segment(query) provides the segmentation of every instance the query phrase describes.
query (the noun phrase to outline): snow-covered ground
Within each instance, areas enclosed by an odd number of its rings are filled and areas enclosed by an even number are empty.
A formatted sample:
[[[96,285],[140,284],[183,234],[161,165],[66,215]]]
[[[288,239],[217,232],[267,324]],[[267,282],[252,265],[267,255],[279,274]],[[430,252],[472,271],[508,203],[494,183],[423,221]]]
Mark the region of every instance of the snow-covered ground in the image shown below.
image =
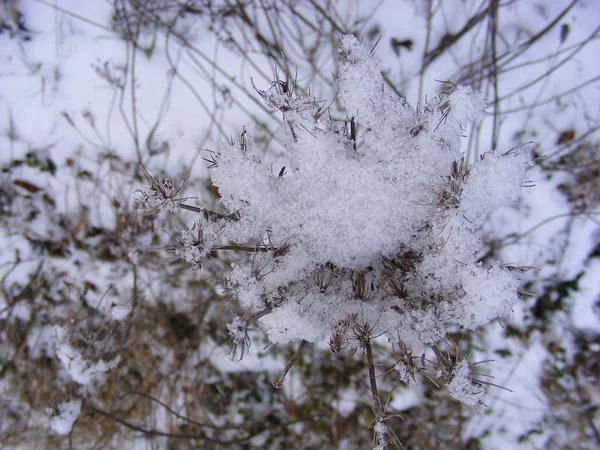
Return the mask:
[[[251,326],[249,355],[239,362],[228,360],[227,325],[241,310],[222,280],[237,256],[221,255],[196,272],[165,252],[182,224],[164,214],[155,219],[133,210],[134,191],[147,183],[138,164],[173,180],[175,190],[189,177],[180,197],[192,197],[188,203],[218,208],[218,192],[207,184],[212,155],[247,128],[259,151],[267,149],[263,165],[277,175],[287,159],[275,130],[283,121],[278,111],[269,111],[256,90],[269,90],[275,69],[273,59],[289,66],[298,93],[310,91],[335,119],[345,119],[335,91],[341,34],[351,30],[380,58],[388,84],[416,110],[453,83],[470,85],[489,99],[489,116],[463,130],[463,152],[470,165],[488,151],[528,150],[536,159],[518,204],[495,209],[484,225],[487,242],[479,256],[487,263],[498,260],[521,269],[520,299],[509,314],[473,333],[457,346],[457,357],[486,362],[472,367],[490,387],[476,412],[443,399],[427,373],[416,374],[417,382],[393,384],[402,376],[398,350],[381,341],[377,358],[381,392],[393,391],[388,411],[406,416],[405,422],[390,420],[389,426],[408,448],[424,448],[428,444],[451,448],[591,448],[599,444],[600,286],[599,179],[600,55],[600,3],[593,1],[518,1],[493,9],[494,2],[449,0],[441,2],[411,1],[299,2],[293,11],[277,1],[249,2],[189,2],[189,10],[180,16],[182,1],[6,0],[0,2],[0,376],[0,439],[14,447],[68,448],[69,436],[79,448],[165,447],[168,437],[144,438],[141,429],[196,435],[194,442],[220,449],[241,437],[256,447],[287,448],[283,442],[298,442],[301,448],[355,448],[371,439],[367,368],[359,364],[362,355],[330,355],[326,340],[311,347],[289,374],[280,392],[270,386],[295,348],[268,346],[258,325]],[[411,426],[417,419],[429,437],[423,439]],[[163,6],[159,25],[147,12]],[[273,427],[272,435],[256,427],[262,422]],[[326,39],[316,39],[318,30],[330,30]],[[191,223],[192,213],[183,212],[182,223]],[[248,3],[241,15],[238,3]]]

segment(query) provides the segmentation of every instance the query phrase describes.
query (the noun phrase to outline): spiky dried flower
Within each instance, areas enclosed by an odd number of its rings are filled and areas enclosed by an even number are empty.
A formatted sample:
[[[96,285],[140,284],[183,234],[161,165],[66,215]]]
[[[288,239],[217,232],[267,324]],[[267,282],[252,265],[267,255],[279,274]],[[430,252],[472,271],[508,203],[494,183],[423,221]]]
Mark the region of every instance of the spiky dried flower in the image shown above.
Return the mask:
[[[177,189],[172,180],[166,178],[160,181],[158,177],[150,172],[146,167],[140,166],[140,168],[144,174],[145,178],[150,182],[150,186],[145,186],[138,188],[134,191],[139,196],[136,199],[136,208],[144,214],[155,214],[162,210],[166,210],[172,213],[184,202],[190,197],[178,197],[185,185],[183,182]]]
[[[231,323],[227,324],[227,329],[228,329],[231,341],[231,348],[229,353],[232,360],[236,358],[239,351],[239,360],[242,360],[248,351],[251,345],[251,340],[248,333],[249,329],[247,320],[236,315]]]

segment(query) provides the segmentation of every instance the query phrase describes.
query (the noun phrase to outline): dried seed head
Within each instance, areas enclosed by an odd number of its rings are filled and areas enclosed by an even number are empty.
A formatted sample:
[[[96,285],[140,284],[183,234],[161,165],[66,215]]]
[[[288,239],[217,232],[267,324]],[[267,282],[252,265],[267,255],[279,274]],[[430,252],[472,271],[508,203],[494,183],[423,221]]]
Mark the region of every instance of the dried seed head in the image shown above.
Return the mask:
[[[345,320],[339,322],[333,332],[329,342],[330,350],[332,354],[335,354],[342,350],[346,348],[348,344],[348,334],[357,321],[357,315],[353,314],[348,316]]]
[[[140,168],[149,182],[151,186],[144,186],[133,191],[139,196],[136,199],[136,208],[144,214],[154,214],[164,209],[171,213],[175,211],[180,204],[189,199],[189,197],[183,198],[178,197],[184,187],[185,183],[182,183],[180,187],[176,189],[172,180],[165,178],[162,182],[145,167],[140,166]]]
[[[239,360],[242,360],[247,353],[251,345],[251,340],[248,334],[249,329],[247,320],[236,315],[231,323],[227,324],[227,328],[231,339],[231,348],[229,352],[233,361],[235,359],[239,349]]]

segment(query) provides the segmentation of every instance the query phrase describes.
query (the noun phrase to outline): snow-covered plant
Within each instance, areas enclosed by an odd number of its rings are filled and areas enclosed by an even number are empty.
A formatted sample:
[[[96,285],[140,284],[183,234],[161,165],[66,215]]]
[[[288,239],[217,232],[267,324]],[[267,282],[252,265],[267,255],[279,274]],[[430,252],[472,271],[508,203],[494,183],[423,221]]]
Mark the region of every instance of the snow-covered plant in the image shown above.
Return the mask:
[[[448,82],[443,93],[424,102],[415,110],[387,87],[375,56],[350,35],[342,38],[340,50],[343,62],[339,70],[339,99],[347,116],[346,121],[334,121],[309,92],[297,94],[289,81],[276,80],[266,91],[258,91],[269,107],[281,110],[285,122],[278,136],[287,150],[287,160],[279,171],[272,168],[246,131],[211,157],[211,178],[220,195],[221,212],[199,209],[201,217],[175,241],[179,257],[196,265],[219,249],[250,252],[249,260],[239,258],[228,277],[227,286],[237,298],[249,322],[255,322],[266,332],[271,344],[329,339],[332,352],[368,344],[368,338],[351,339],[368,328],[369,336],[383,336],[417,353],[438,341],[450,324],[472,330],[505,313],[517,300],[518,279],[512,271],[498,263],[487,266],[478,261],[482,235],[480,229],[489,212],[518,198],[530,159],[523,151],[489,152],[472,165],[466,161],[460,145],[468,124],[483,117],[487,102],[479,92]],[[467,389],[468,365],[456,368],[451,391],[461,400],[471,388]],[[237,345],[248,346],[247,327],[238,317],[228,329]],[[168,198],[153,198],[149,208],[168,203]]]
[[[452,374],[452,379],[448,385],[448,389],[451,395],[456,399],[473,408],[482,402],[484,391],[481,386],[475,385],[471,377],[471,371],[468,362],[465,360],[461,360],[454,368]]]
[[[117,366],[120,360],[117,350],[122,346],[123,337],[118,330],[105,326],[101,323],[95,323],[91,320],[65,325],[57,325],[53,326],[56,342],[56,353],[63,367],[69,374],[72,379],[81,385],[88,385],[105,372]]]

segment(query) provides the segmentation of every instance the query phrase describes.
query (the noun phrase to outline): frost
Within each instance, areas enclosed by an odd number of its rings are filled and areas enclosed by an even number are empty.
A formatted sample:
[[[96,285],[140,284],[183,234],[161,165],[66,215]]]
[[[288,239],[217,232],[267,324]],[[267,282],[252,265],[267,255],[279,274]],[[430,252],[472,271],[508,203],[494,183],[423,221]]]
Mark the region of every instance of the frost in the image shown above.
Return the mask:
[[[179,231],[179,237],[171,239],[171,248],[176,256],[184,262],[192,265],[196,270],[202,267],[201,262],[205,260],[208,254],[217,243],[219,238],[218,229],[211,227],[206,218],[195,221],[191,228],[185,227]]]
[[[470,407],[473,408],[481,404],[486,390],[474,384],[471,378],[471,371],[467,360],[461,360],[455,367],[452,373],[452,380],[448,385],[448,389],[452,397]]]
[[[376,423],[374,427],[374,431],[376,443],[374,450],[384,450],[388,448],[388,432],[387,427],[384,422],[380,420]]]
[[[200,268],[201,266],[200,262],[205,258],[207,252],[205,247],[202,244],[200,236],[195,236],[195,225],[190,229],[182,230],[175,249],[175,255],[185,262]]]
[[[241,317],[235,317],[231,323],[227,324],[227,326],[230,336],[232,344],[232,349],[231,351],[232,359],[235,358],[236,354],[239,348],[240,354],[240,358],[241,360],[249,348],[251,343],[248,333],[248,329],[247,324]]]
[[[162,210],[166,210],[173,213],[177,208],[186,198],[180,198],[178,197],[184,186],[184,182],[177,188],[172,180],[166,178],[161,182],[157,177],[145,168],[141,167],[147,180],[152,184],[149,186],[143,186],[135,190],[136,197],[135,202],[136,208],[141,212],[145,214],[154,214]]]
[[[239,317],[235,317],[233,321],[227,325],[228,330],[230,334],[232,341],[237,344],[243,342],[247,337],[246,325],[243,320]]]
[[[81,400],[77,399],[72,401],[60,403],[54,410],[50,409],[47,412],[52,415],[50,425],[53,432],[57,434],[64,435],[71,433],[75,421],[80,417],[82,404]]]
[[[494,208],[518,200],[523,180],[523,168],[532,163],[529,156],[523,153],[509,152],[499,156],[489,153],[485,155],[484,159],[473,166],[470,171],[470,177],[464,188],[461,203],[461,209],[467,220],[476,228],[481,225],[487,213]]]
[[[174,212],[176,205],[171,199],[163,197],[159,192],[147,187],[141,187],[136,190],[137,198],[137,208],[147,213],[154,213],[164,209],[170,212]]]
[[[197,267],[214,249],[238,249],[251,253],[248,259],[235,262],[226,285],[249,317],[261,326],[273,344],[298,340],[317,341],[330,336],[335,348],[346,346],[350,320],[370,324],[374,333],[401,340],[412,348],[435,343],[451,323],[471,330],[504,314],[517,300],[517,277],[498,263],[484,267],[477,259],[482,246],[480,226],[491,211],[518,198],[531,157],[515,149],[503,154],[488,153],[470,165],[460,147],[469,122],[483,118],[486,102],[483,96],[469,88],[444,81],[442,94],[426,101],[415,110],[385,86],[377,58],[353,37],[344,36],[340,48],[343,63],[339,71],[339,96],[347,120],[335,122],[308,90],[298,95],[288,81],[276,80],[268,90],[258,91],[269,107],[281,110],[285,122],[279,136],[288,151],[284,168],[275,174],[247,131],[213,155],[210,178],[219,191],[222,213],[203,211],[203,219],[181,233],[174,245],[177,256]],[[236,322],[227,326],[236,345],[245,342],[245,332],[236,333]],[[155,191],[160,192],[160,184],[154,179]]]

